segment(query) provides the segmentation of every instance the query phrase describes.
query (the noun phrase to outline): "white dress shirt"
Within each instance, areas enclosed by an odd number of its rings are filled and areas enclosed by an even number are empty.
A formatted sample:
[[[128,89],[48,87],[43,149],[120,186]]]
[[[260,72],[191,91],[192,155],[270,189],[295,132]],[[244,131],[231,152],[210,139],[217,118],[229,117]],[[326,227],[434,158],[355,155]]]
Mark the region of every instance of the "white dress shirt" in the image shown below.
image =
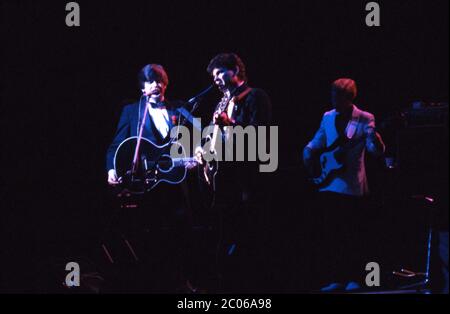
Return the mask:
[[[167,110],[165,107],[155,108],[151,106],[151,104],[148,105],[149,114],[151,117],[154,123],[156,128],[160,133],[162,137],[162,138],[166,138],[168,134],[169,130],[169,119]],[[152,102],[150,103],[156,104],[156,102]]]

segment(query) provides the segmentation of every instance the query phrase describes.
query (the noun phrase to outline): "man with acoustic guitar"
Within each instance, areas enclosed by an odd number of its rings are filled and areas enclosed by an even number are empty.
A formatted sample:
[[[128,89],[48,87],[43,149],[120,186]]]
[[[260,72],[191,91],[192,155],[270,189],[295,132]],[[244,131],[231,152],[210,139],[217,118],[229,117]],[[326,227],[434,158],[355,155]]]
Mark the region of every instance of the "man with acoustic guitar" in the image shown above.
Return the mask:
[[[364,273],[365,265],[370,260],[364,260],[366,253],[363,252],[364,240],[364,222],[370,219],[366,197],[369,192],[365,164],[365,151],[378,156],[384,153],[385,147],[380,135],[375,131],[375,120],[372,114],[359,109],[353,102],[357,94],[356,84],[352,79],[342,78],[332,82],[331,99],[334,109],[325,113],[319,129],[312,140],[308,143],[303,152],[304,164],[313,177],[313,162],[316,157],[320,159],[319,173],[314,177],[313,182],[318,183],[319,195],[314,215],[319,220],[314,231],[315,235],[316,259],[317,273],[321,273],[323,282],[336,281],[324,287],[321,291],[351,290],[359,288],[359,284]]]
[[[106,159],[106,165],[108,176],[108,184],[115,187],[126,185],[122,188],[129,189],[123,176],[116,173],[116,164],[119,148],[126,147],[123,143],[140,143],[126,149],[125,155],[133,157],[134,153],[138,156],[145,154],[142,150],[145,144],[153,148],[168,147],[171,142],[170,131],[178,123],[174,117],[179,117],[178,109],[182,102],[168,101],[165,96],[166,91],[169,81],[167,73],[161,65],[155,64],[148,64],[138,73],[138,80],[142,95],[138,102],[125,106],[122,112],[113,141],[107,150]],[[150,222],[153,228],[158,228],[173,231],[174,243],[168,243],[175,246],[173,254],[170,258],[180,264],[173,267],[182,269],[175,284],[190,292],[191,283],[185,279],[192,276],[193,263],[192,258],[192,251],[191,218],[188,199],[187,188],[182,184],[171,184],[161,183],[153,190],[149,191],[144,188],[141,192],[145,196],[140,199],[140,212],[144,215],[140,221],[145,229]],[[156,156],[144,156],[150,160],[128,158],[125,170],[132,169],[135,162],[142,168],[144,161],[147,168],[151,169],[151,158],[161,157],[157,151]],[[185,165],[188,169],[195,167],[196,161],[191,164]],[[139,141],[128,141],[134,138],[142,139]]]

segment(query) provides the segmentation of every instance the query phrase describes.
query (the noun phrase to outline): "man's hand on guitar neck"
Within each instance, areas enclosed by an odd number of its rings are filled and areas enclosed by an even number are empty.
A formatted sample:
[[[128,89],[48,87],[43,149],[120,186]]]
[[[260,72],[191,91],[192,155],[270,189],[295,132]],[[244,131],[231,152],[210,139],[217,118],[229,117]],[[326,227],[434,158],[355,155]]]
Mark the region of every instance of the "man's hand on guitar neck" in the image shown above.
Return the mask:
[[[221,126],[230,126],[236,123],[235,122],[235,121],[229,117],[225,111],[220,113],[215,113],[213,119],[213,123],[218,125]]]
[[[185,166],[187,170],[191,170],[195,168],[196,168],[199,163],[196,159],[195,161],[189,161],[185,163]]]

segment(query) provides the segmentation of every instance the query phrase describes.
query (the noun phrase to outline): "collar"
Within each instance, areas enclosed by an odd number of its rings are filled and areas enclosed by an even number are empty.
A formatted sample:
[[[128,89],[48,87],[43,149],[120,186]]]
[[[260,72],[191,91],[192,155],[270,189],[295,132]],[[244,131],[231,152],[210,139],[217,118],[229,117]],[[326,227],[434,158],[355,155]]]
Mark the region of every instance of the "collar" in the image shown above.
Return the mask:
[[[238,95],[245,91],[248,87],[248,84],[246,82],[242,82],[241,85],[240,85],[234,89],[231,93],[231,97],[237,96]]]
[[[336,110],[335,109],[336,115],[336,116],[343,117],[348,117],[350,119],[352,117],[356,107],[353,103],[352,106],[344,112],[339,112]]]

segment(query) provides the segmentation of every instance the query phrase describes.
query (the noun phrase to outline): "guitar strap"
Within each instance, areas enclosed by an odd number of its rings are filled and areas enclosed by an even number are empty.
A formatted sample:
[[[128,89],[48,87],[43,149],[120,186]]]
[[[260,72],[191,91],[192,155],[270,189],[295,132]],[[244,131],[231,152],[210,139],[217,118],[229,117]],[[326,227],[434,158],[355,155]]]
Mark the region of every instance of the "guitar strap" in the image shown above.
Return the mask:
[[[252,90],[252,88],[248,87],[246,87],[239,95],[233,96],[229,103],[226,111],[229,117],[232,118],[233,118],[233,112],[237,110],[237,106]]]
[[[245,90],[238,95],[237,95],[232,98],[234,103],[238,103],[242,101],[242,99],[246,97],[253,89],[251,87],[247,87]]]

